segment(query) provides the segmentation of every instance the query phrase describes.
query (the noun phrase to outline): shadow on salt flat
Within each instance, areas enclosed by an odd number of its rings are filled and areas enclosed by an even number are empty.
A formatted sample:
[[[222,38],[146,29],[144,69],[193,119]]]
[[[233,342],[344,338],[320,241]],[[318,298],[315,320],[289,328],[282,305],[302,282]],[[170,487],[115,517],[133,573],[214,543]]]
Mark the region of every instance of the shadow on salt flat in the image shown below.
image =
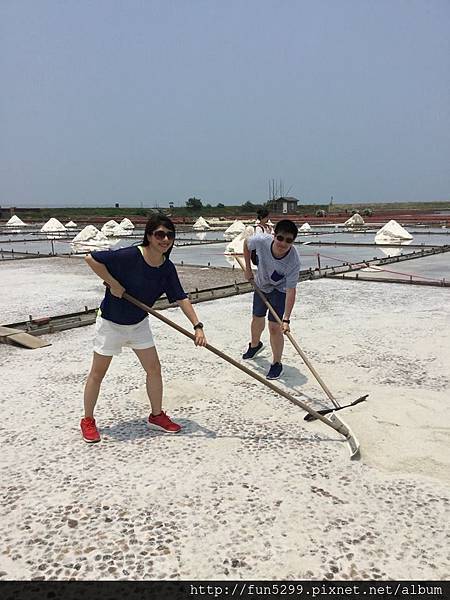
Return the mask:
[[[218,433],[199,424],[192,420],[175,418],[175,421],[180,424],[183,428],[178,434],[171,435],[148,428],[145,421],[141,419],[135,419],[116,424],[110,427],[101,427],[101,434],[104,439],[108,437],[120,441],[129,441],[146,438],[163,437],[170,439],[185,437],[190,437],[216,439],[235,439],[259,441],[271,441],[320,442],[341,442],[343,438],[337,437],[331,437],[325,434],[299,432],[298,435],[293,435],[291,430],[287,436],[285,432],[264,434],[250,431],[237,433]],[[301,420],[298,424],[304,429]],[[238,421],[235,427],[239,427]]]
[[[178,437],[182,436],[215,438],[217,436],[214,431],[204,427],[192,420],[173,417],[175,422],[179,423],[183,429],[177,434],[169,434],[148,428],[146,421],[141,418],[121,422],[108,427],[101,427],[101,434],[118,440],[127,441],[141,438],[161,436],[170,437]]]
[[[283,370],[282,374],[278,380],[272,381],[275,385],[279,382],[284,384],[289,387],[293,388],[294,385],[302,386],[308,382],[308,378],[296,367],[291,366],[283,362]],[[271,360],[257,356],[253,361],[244,361],[243,364],[260,375],[264,377],[266,376],[271,365]]]

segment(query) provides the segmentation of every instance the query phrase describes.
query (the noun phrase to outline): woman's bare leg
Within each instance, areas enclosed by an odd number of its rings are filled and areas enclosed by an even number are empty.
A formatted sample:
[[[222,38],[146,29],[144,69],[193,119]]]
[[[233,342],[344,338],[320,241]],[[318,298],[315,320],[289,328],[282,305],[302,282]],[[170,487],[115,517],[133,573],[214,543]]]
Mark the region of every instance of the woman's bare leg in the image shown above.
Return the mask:
[[[99,354],[94,351],[91,369],[86,382],[84,392],[84,402],[85,418],[93,418],[93,414],[100,390],[100,386],[112,360],[112,356],[104,356]]]
[[[161,367],[155,346],[150,348],[142,349],[134,349],[134,351],[138,357],[146,373],[146,387],[153,415],[156,416],[160,414],[162,409],[162,405],[163,385],[161,373]]]

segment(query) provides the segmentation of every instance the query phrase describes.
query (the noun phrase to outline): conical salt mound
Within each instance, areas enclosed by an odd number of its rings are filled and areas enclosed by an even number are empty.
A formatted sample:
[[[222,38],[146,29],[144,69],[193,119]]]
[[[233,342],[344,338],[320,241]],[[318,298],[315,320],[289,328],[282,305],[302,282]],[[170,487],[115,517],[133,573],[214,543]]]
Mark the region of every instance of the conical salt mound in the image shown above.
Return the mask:
[[[245,226],[243,222],[239,220],[235,220],[225,231],[224,233],[236,233],[236,234],[240,233],[245,230]]]
[[[113,229],[119,225],[115,220],[110,220],[106,222],[105,222],[101,229],[101,230],[106,236],[110,236],[113,235]]]
[[[224,234],[224,238],[230,240],[232,239],[237,235],[242,232],[245,231],[246,226],[245,225],[242,221],[236,220],[225,230]]]
[[[116,237],[130,236],[129,235],[131,230],[129,229],[125,229],[121,224],[117,224],[114,228],[111,233],[111,236]]]
[[[375,235],[375,243],[380,243],[380,244],[395,240],[398,241],[408,240],[412,240],[413,236],[397,222],[395,220],[391,220],[383,226]]]
[[[362,217],[357,213],[353,214],[344,224],[344,226],[350,227],[361,226],[359,225],[364,225],[364,221]]]
[[[6,226],[23,226],[27,225],[16,215],[13,215],[8,221],[6,224]]]
[[[243,254],[243,245],[246,238],[245,237],[244,232],[239,233],[233,240],[228,243],[225,250],[225,254]]]
[[[110,243],[107,237],[102,231],[98,231],[94,238],[90,241],[97,247],[109,247]]]
[[[110,243],[105,234],[92,225],[87,225],[72,241],[72,245],[77,252],[92,251],[92,250],[105,249],[109,248]]]
[[[312,228],[311,227],[306,221],[299,229],[299,231],[304,232],[311,231]]]
[[[43,232],[51,232],[66,231],[66,227],[57,219],[56,218],[52,218],[44,224],[40,231]]]
[[[241,255],[241,259],[243,254],[244,241],[252,236],[254,232],[254,228],[251,226],[247,226],[244,231],[242,231],[228,243],[224,251],[225,257],[228,263],[237,267],[239,266],[235,259],[229,255],[237,254]]]
[[[71,221],[69,222],[64,226],[68,229],[73,228],[77,228],[77,224],[75,222]]]
[[[210,229],[210,227],[208,223],[203,217],[199,217],[195,223],[194,222],[193,228],[197,230],[203,230]]]
[[[122,228],[127,229],[134,229],[135,226],[133,224],[128,218],[124,218],[121,222],[120,224]]]
[[[85,227],[73,238],[72,243],[84,242],[85,241],[91,240],[96,237],[97,234],[100,233],[98,229],[94,226],[92,225],[88,225]]]

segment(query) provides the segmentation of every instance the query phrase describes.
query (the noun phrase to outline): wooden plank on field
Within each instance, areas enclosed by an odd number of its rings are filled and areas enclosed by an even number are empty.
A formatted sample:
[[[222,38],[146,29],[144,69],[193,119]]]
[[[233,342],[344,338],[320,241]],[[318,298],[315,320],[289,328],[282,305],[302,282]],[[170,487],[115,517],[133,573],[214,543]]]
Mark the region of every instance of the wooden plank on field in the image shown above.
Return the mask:
[[[9,328],[9,327],[0,326],[0,343],[4,343],[15,344],[26,348],[33,349],[44,347],[51,345],[51,342],[45,342],[37,336],[30,335],[30,334],[18,329]]]

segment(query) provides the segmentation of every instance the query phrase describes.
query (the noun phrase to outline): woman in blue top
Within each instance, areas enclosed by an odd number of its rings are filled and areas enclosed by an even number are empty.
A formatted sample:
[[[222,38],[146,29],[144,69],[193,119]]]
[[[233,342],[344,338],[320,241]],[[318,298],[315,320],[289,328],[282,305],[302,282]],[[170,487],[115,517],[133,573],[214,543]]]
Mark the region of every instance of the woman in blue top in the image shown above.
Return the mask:
[[[170,302],[176,302],[194,327],[196,346],[205,346],[206,342],[202,324],[181,285],[174,265],[169,259],[175,236],[175,226],[169,218],[159,214],[151,216],[146,225],[142,246],[132,246],[113,251],[103,251],[93,252],[85,258],[91,268],[108,286],[97,317],[92,366],[85,386],[84,397],[85,415],[80,424],[83,438],[88,443],[99,442],[100,438],[93,414],[102,381],[114,356],[120,353],[122,347],[127,346],[133,349],[147,374],[146,385],[152,411],[148,419],[148,424],[152,428],[171,433],[179,432],[181,427],[170,419],[162,410],[163,387],[160,363],[153,339],[149,317],[146,312],[121,297],[125,291],[150,307],[165,292]]]

